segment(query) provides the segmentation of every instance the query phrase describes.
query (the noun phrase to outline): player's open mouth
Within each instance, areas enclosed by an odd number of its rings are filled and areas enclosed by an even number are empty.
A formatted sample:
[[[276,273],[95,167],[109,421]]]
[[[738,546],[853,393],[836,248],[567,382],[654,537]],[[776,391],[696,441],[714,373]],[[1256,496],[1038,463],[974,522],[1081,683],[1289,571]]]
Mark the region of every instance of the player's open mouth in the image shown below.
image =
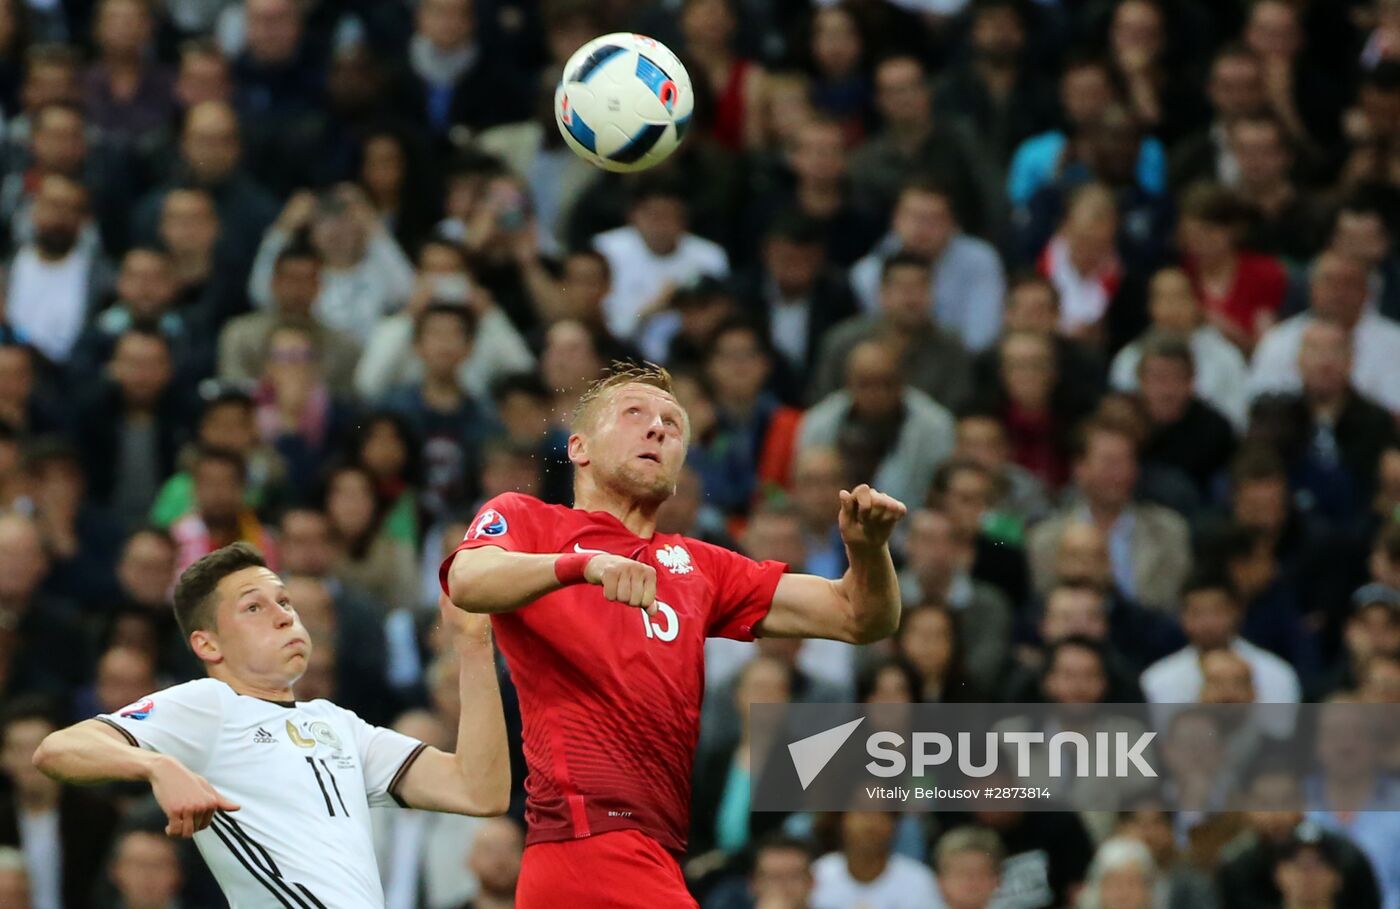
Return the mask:
[[[637,456],[641,459],[647,460],[659,464],[661,460],[660,455],[653,453],[644,453]]]

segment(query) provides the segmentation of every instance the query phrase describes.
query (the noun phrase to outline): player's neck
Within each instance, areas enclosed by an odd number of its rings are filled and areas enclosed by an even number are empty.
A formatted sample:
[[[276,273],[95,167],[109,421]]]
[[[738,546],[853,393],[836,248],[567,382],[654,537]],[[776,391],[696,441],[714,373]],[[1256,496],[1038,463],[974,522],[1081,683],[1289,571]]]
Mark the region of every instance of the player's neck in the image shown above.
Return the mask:
[[[644,539],[649,539],[654,535],[656,527],[656,516],[659,505],[625,498],[605,490],[590,486],[581,486],[575,490],[575,508],[583,511],[607,513],[619,520],[632,534]]]
[[[270,683],[264,680],[258,681],[243,679],[228,671],[223,665],[219,664],[210,668],[210,675],[226,684],[238,694],[274,702],[295,702],[295,697],[291,685],[282,686],[277,683]]]

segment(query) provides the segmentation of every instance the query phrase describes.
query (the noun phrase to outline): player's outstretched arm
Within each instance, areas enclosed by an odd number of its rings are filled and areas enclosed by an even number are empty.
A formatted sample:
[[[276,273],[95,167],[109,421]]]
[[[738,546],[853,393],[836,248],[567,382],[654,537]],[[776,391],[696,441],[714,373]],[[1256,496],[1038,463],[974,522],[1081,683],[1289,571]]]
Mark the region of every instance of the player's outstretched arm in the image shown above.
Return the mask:
[[[131,745],[116,728],[97,720],[87,720],[45,737],[33,757],[34,765],[51,778],[68,784],[93,784],[116,781],[141,781],[150,783],[154,796],[168,818],[166,832],[169,836],[188,838],[209,825],[216,810],[237,811],[239,806],[220,795],[205,779],[194,773],[174,758]]]
[[[754,630],[759,636],[778,637],[826,638],[859,644],[870,643],[887,637],[898,628],[901,605],[897,573],[887,544],[895,526],[908,510],[901,502],[863,484],[850,491],[841,491],[839,525],[848,555],[849,569],[838,582],[810,575],[788,574],[779,580],[770,610]]]
[[[509,612],[527,605],[546,594],[572,584],[585,583],[602,587],[605,599],[624,605],[640,607],[655,614],[656,577],[654,567],[624,557],[605,553],[586,553],[544,554],[511,552],[493,545],[456,552],[447,576],[450,602],[466,612],[486,614]]]
[[[460,719],[455,753],[449,754],[430,746],[414,761],[399,784],[397,796],[412,808],[480,816],[502,815],[509,806],[511,783],[509,752],[489,618],[467,613],[456,607],[445,596],[440,598],[440,610],[445,627],[450,631],[459,662]]]

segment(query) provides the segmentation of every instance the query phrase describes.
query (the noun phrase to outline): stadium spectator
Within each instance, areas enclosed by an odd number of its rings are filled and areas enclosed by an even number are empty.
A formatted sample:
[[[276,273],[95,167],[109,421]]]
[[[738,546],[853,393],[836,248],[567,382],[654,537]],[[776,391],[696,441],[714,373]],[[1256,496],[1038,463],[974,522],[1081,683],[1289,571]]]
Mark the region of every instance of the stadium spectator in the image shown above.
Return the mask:
[[[838,452],[831,448],[808,448],[797,451],[793,461],[791,498],[801,521],[805,548],[803,563],[810,573],[837,580],[848,566],[844,545],[840,539],[837,517],[831,514],[829,503],[834,497],[839,501],[839,490],[845,487],[844,466]]]
[[[1250,352],[1263,334],[1273,325],[1284,298],[1288,277],[1279,261],[1270,256],[1241,249],[1245,230],[1252,214],[1246,201],[1230,190],[1209,184],[1200,184],[1191,188],[1182,198],[1180,230],[1184,267],[1192,279],[1207,321],[1246,353]]]
[[[753,736],[750,708],[756,704],[786,704],[792,701],[793,676],[791,667],[779,659],[760,654],[741,667],[734,680],[733,701],[738,724],[738,737],[714,741],[697,755],[694,773],[694,801],[699,809],[692,814],[690,848],[700,857],[714,848],[730,856],[740,853],[754,841],[776,830],[783,822],[785,814],[769,812],[755,813],[750,810]]]
[[[1073,468],[1075,487],[1080,501],[1037,526],[1028,537],[1028,549],[1035,588],[1042,593],[1049,589],[1054,577],[1053,558],[1066,527],[1074,521],[1088,521],[1096,525],[1107,538],[1114,584],[1126,597],[1146,607],[1171,613],[1176,611],[1180,588],[1191,568],[1188,528],[1181,516],[1162,506],[1134,501],[1134,490],[1140,473],[1136,438],[1120,424],[1097,420],[1083,426]]]
[[[1084,136],[1089,125],[1098,122],[1120,96],[1108,65],[1101,59],[1090,56],[1073,56],[1066,60],[1059,78],[1059,104],[1065,121],[1064,128],[1051,130],[1032,136],[1018,146],[1012,158],[1006,186],[1007,199],[1014,208],[1023,208],[1067,166],[1080,161],[1084,154]],[[1166,187],[1166,151],[1159,140],[1148,136],[1141,142],[1134,167],[1138,184],[1147,191],[1160,192]]]
[[[931,318],[944,330],[959,337],[964,347],[976,354],[994,343],[1002,321],[1002,302],[1007,288],[1003,267],[992,245],[962,232],[956,219],[949,191],[930,183],[909,182],[900,191],[892,217],[890,233],[851,268],[851,284],[863,308],[870,313],[882,307],[884,266],[897,252],[917,256],[929,262],[932,270],[929,304]]]
[[[394,81],[394,106],[438,139],[446,141],[457,124],[476,130],[528,116],[530,94],[512,62],[480,34],[476,11],[468,0],[431,0],[417,7],[414,30]]]
[[[729,274],[729,259],[721,246],[688,231],[688,204],[681,189],[656,177],[638,184],[629,201],[628,225],[600,233],[592,244],[608,261],[611,277],[611,290],[603,305],[608,327],[618,338],[635,340],[646,318],[665,310],[675,289],[703,275],[724,279]]]
[[[187,416],[182,390],[173,386],[172,352],[165,336],[150,328],[134,326],[124,331],[116,342],[107,371],[108,378],[89,390],[79,407],[76,436],[84,462],[84,471],[93,500],[110,507],[127,526],[143,522],[164,479],[173,472]]]
[[[261,243],[250,276],[249,297],[255,305],[266,310],[278,300],[273,285],[274,270],[281,254],[304,231],[322,260],[319,288],[312,311],[323,325],[351,336],[363,343],[378,319],[404,304],[412,292],[413,270],[401,249],[379,220],[363,191],[349,184],[341,184],[316,197],[306,190],[293,196]]]
[[[398,388],[384,397],[383,406],[402,417],[416,438],[425,469],[423,507],[436,519],[470,503],[475,495],[480,471],[476,464],[480,445],[493,430],[479,404],[461,390],[458,378],[476,342],[477,323],[471,311],[462,306],[431,304],[417,317],[414,339],[416,351],[423,364],[423,379]]]
[[[330,525],[332,543],[336,551],[334,572],[339,577],[371,594],[383,615],[396,608],[412,608],[416,603],[416,570],[412,549],[385,533],[384,522],[388,504],[379,497],[373,475],[364,467],[347,465],[331,471],[326,480],[323,506]]]
[[[221,449],[205,448],[198,452],[191,467],[193,508],[170,526],[170,533],[178,548],[177,574],[200,558],[235,542],[245,542],[255,546],[276,564],[276,542],[246,503],[247,465],[241,455]]]
[[[1258,252],[1276,256],[1293,265],[1305,262],[1315,253],[1325,227],[1322,205],[1315,197],[1301,190],[1292,177],[1295,161],[1295,145],[1280,121],[1268,113],[1243,114],[1227,126],[1229,150],[1239,166],[1239,179],[1234,188],[1252,203],[1257,213],[1243,245]],[[1266,62],[1266,86],[1269,79]]]
[[[113,567],[122,538],[122,527],[112,516],[94,504],[86,495],[86,484],[80,454],[59,436],[48,440],[35,440],[28,447],[24,461],[24,469],[28,479],[30,507],[40,529],[51,566],[46,588],[50,593],[84,603],[98,603],[110,600],[115,586]]]
[[[1148,301],[1151,324],[1149,331],[1119,351],[1113,359],[1110,371],[1110,382],[1116,390],[1135,393],[1139,387],[1139,369],[1145,343],[1149,337],[1172,337],[1189,344],[1194,370],[1194,390],[1198,398],[1228,418],[1237,431],[1246,424],[1248,401],[1248,365],[1240,350],[1216,327],[1204,318],[1199,300],[1187,273],[1179,268],[1169,267],[1154,273],[1149,285]]]
[[[94,35],[99,56],[82,76],[83,105],[94,126],[113,136],[129,140],[166,124],[174,111],[173,78],[168,68],[153,59],[155,24],[150,7],[139,0],[103,0],[97,7]]]
[[[1001,878],[1001,865],[1004,853],[1000,841],[994,832],[971,826],[952,829],[940,837],[934,851],[933,864],[937,873],[939,890],[945,909],[988,909],[993,905]]]
[[[1046,128],[1054,117],[1054,94],[1040,77],[1029,54],[1026,16],[1020,6],[1009,1],[972,4],[968,10],[968,58],[949,68],[940,79],[933,98],[937,117],[965,121],[973,128],[977,149],[989,151],[1000,184],[1017,145]]]
[[[1353,345],[1356,336],[1336,322],[1319,320],[1305,326],[1297,356],[1302,400],[1308,412],[1304,450],[1294,468],[1302,474],[1294,484],[1315,496],[1317,512],[1346,527],[1360,518],[1374,499],[1374,483],[1382,452],[1396,440],[1395,419],[1367,394],[1353,385],[1356,356]]]
[[[834,447],[840,452],[850,481],[869,482],[903,501],[920,502],[925,499],[934,470],[952,453],[954,427],[952,417],[944,407],[905,380],[894,351],[882,340],[863,340],[851,348],[846,360],[846,389],[833,392],[805,413],[797,436],[800,450],[813,446]]]
[[[89,316],[95,312],[110,283],[110,267],[95,244],[85,246],[78,242],[90,217],[89,194],[82,185],[66,177],[51,174],[40,179],[33,199],[33,238],[16,249],[8,267],[6,320],[51,361],[65,364]]]
[[[1143,464],[1178,470],[1193,482],[1204,500],[1210,498],[1216,478],[1230,460],[1235,448],[1234,432],[1226,417],[1195,395],[1196,365],[1191,349],[1185,341],[1173,336],[1149,336],[1143,339],[1138,365],[1138,398],[1150,428],[1142,450]]]
[[[63,785],[47,778],[33,766],[32,755],[45,736],[59,728],[40,702],[12,701],[0,726],[0,771],[9,786],[0,802],[0,845],[19,849],[23,855],[33,907],[75,907],[81,909],[95,905],[95,887],[119,816],[112,803],[82,787]]]
[[[1209,181],[1232,187],[1240,182],[1240,167],[1229,144],[1229,127],[1235,120],[1262,110],[1266,104],[1262,61],[1249,49],[1239,44],[1230,44],[1218,51],[1212,61],[1207,79],[1205,96],[1213,115],[1210,122],[1174,143],[1170,159],[1171,184],[1176,187],[1188,186],[1199,181]]]
[[[1012,604],[1002,591],[969,575],[967,562],[956,541],[957,537],[950,515],[937,509],[922,509],[911,514],[906,551],[906,567],[901,574],[901,591],[907,604],[931,604],[947,610],[958,622],[958,637],[962,644],[971,682],[982,690],[993,690],[1003,677],[1009,656],[1013,618]]]
[[[260,440],[254,402],[247,394],[236,390],[224,390],[205,402],[192,444],[185,447],[180,456],[181,470],[166,479],[151,507],[149,519],[157,527],[166,528],[191,511],[194,505],[194,480],[190,467],[199,445],[233,452],[242,458],[247,469],[246,504],[259,513],[268,514],[287,498],[286,465],[276,451]]]
[[[879,268],[879,310],[841,322],[828,333],[818,358],[812,393],[819,398],[840,388],[850,355],[856,346],[873,339],[882,339],[891,346],[908,384],[948,408],[960,407],[972,395],[971,361],[959,338],[950,330],[938,324],[929,308],[932,274],[929,261],[911,252],[899,252],[884,259]]]
[[[950,612],[945,608],[923,605],[906,608],[895,642],[897,654],[916,674],[917,686],[911,693],[914,703],[976,702],[985,694],[970,684],[957,624]]]
[[[274,327],[267,337],[262,375],[252,394],[257,407],[257,425],[263,442],[272,446],[287,465],[288,482],[293,489],[304,490],[312,486],[327,455],[336,449],[348,419],[347,408],[336,400],[324,379],[315,329],[302,323],[288,323]]]
[[[875,106],[882,120],[882,129],[871,136],[852,156],[850,170],[859,203],[881,212],[893,210],[900,190],[911,173],[933,178],[956,194],[952,201],[954,221],[972,234],[981,235],[991,230],[999,207],[989,178],[979,167],[971,136],[956,121],[946,122],[935,118],[928,72],[917,56],[896,53],[880,62],[874,70]]]
[[[157,233],[160,210],[168,193],[176,189],[202,188],[214,198],[221,226],[228,236],[227,252],[236,262],[252,262],[265,230],[278,217],[277,201],[244,170],[240,120],[231,106],[223,100],[205,100],[187,107],[179,137],[177,162],[162,171],[165,181],[138,203],[132,217],[131,236],[137,242],[151,242]]]
[[[210,332],[246,309],[245,285],[236,262],[231,261],[224,247],[227,242],[212,195],[201,189],[176,189],[166,194],[161,209],[157,232],[161,246],[169,257],[176,290],[176,308],[200,314],[206,321],[206,329]]]
[[[824,855],[813,864],[814,889],[811,900],[813,909],[837,909],[853,905],[864,905],[876,909],[901,909],[905,907],[942,905],[936,878],[930,869],[922,863],[891,851],[896,826],[894,814],[874,811],[846,812],[841,817],[841,849]]]
[[[118,895],[113,909],[179,909],[184,877],[177,845],[158,831],[131,829],[118,835],[113,846],[107,875]]]
[[[0,899],[8,906],[12,906],[16,909],[32,909],[33,904],[30,898],[31,889],[23,855],[19,850],[13,847],[0,847]]]
[[[174,367],[176,382],[189,383],[210,374],[214,355],[208,332],[209,319],[196,309],[176,309],[176,288],[169,258],[159,250],[134,246],[122,259],[116,281],[117,299],[95,317],[73,347],[68,365],[78,383],[85,384],[98,380],[110,359],[117,340],[126,330],[134,326],[151,329],[165,336],[175,360]]]
[[[1037,647],[1021,647],[1017,655],[1019,665],[1004,677],[998,688],[1007,702],[1035,702],[1042,699],[1041,684],[1052,648],[1066,640],[1090,641],[1097,645],[1107,685],[1105,700],[1112,703],[1141,703],[1143,699],[1133,659],[1120,648],[1120,642],[1140,645],[1140,641],[1123,641],[1128,635],[1113,626],[1132,627],[1121,613],[1126,612],[1124,604],[1114,604],[1113,615],[1109,611],[1110,602],[1103,592],[1085,581],[1067,578],[1055,587],[1046,598],[1036,627]]]
[[[1386,773],[1381,763],[1381,743],[1373,720],[1366,715],[1367,707],[1348,697],[1336,696],[1322,707],[1318,720],[1315,745],[1317,774],[1304,781],[1304,804],[1308,820],[1351,839],[1369,859],[1380,889],[1382,906],[1390,907],[1400,900],[1400,856],[1391,846],[1400,834],[1400,816],[1390,810],[1397,797],[1392,786],[1385,782]]]
[[[1142,689],[1150,703],[1161,705],[1198,702],[1203,684],[1201,655],[1212,650],[1226,648],[1233,650],[1250,664],[1258,702],[1264,704],[1297,704],[1301,699],[1301,689],[1297,673],[1286,661],[1242,638],[1239,633],[1243,617],[1238,595],[1227,580],[1201,576],[1190,581],[1182,590],[1181,624],[1189,643],[1181,650],[1156,662],[1144,671],[1141,678]],[[1265,719],[1267,732],[1278,735],[1287,734],[1292,728],[1292,716],[1286,711],[1273,711]]]
[[[829,260],[844,269],[866,254],[879,236],[883,224],[871,211],[868,202],[858,198],[852,185],[851,157],[847,150],[847,137],[841,123],[810,113],[793,125],[791,138],[783,144],[787,154],[769,181],[775,185],[759,195],[755,203],[754,228],[773,228],[785,218],[795,217],[810,221]],[[780,99],[772,97],[770,89],[769,105],[776,107]],[[801,103],[807,103],[805,93]]]
[[[1090,868],[1085,892],[1081,898],[1081,905],[1098,909],[1153,909],[1161,904],[1157,901],[1158,870],[1148,847],[1139,841],[1125,837],[1114,837],[1102,843],[1096,852]]]
[[[974,408],[963,412],[957,419],[955,458],[979,464],[992,480],[992,495],[981,530],[995,541],[1017,545],[1022,544],[1026,527],[1050,513],[1050,500],[1044,483],[1025,467],[1012,461],[1008,432],[997,416]]]
[[[474,315],[476,331],[470,355],[459,369],[458,382],[463,391],[484,403],[494,382],[509,374],[533,369],[535,363],[533,354],[504,311],[490,300],[489,294],[473,284],[465,251],[458,245],[441,239],[424,243],[418,254],[418,274],[412,295],[403,310],[380,320],[371,332],[354,370],[354,390],[361,398],[376,402],[392,389],[420,380],[424,366],[413,345],[415,320],[432,304],[450,304],[465,307]],[[566,260],[561,291],[566,298],[574,281],[585,282],[576,271],[571,273]],[[582,257],[591,262],[598,257],[586,254]]]
[[[800,379],[804,390],[817,366],[820,344],[832,328],[855,313],[855,303],[841,273],[829,261],[825,251],[819,222],[808,218],[795,216],[776,219],[764,235],[760,266],[740,279],[739,298],[756,309],[755,317],[765,323],[774,345],[790,372]]]
[[[1137,798],[1132,810],[1120,813],[1114,836],[1135,839],[1147,847],[1151,853],[1166,893],[1165,904],[1169,909],[1183,909],[1190,906],[1198,906],[1204,909],[1218,909],[1221,905],[1210,877],[1192,866],[1176,842],[1172,813],[1162,809],[1161,803],[1151,794]]]
[[[305,325],[316,335],[323,360],[323,370],[331,387],[339,391],[348,390],[351,373],[359,356],[358,344],[349,334],[322,324],[312,312],[320,293],[323,262],[318,252],[308,244],[289,245],[280,250],[273,265],[269,283],[270,305],[227,321],[219,337],[218,373],[225,382],[252,383],[263,372],[268,340],[276,327],[285,324]]]
[[[524,845],[524,836],[517,822],[508,817],[486,819],[475,834],[466,860],[468,868],[478,881],[479,887],[477,895],[459,909],[510,909],[515,904],[514,897]]]

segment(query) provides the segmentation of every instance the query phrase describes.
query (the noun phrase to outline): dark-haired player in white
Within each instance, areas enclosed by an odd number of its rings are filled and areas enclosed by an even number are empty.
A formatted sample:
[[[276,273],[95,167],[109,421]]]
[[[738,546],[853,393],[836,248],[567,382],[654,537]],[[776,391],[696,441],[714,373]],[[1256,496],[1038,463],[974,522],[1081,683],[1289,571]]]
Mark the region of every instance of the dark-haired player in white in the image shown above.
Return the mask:
[[[508,807],[510,779],[504,724],[488,623],[448,606],[442,610],[460,660],[461,711],[456,754],[449,754],[387,729],[372,726],[327,700],[296,702],[292,687],[307,669],[312,645],[283,584],[253,547],[235,543],[200,559],[182,574],[174,595],[177,620],[210,676],[157,692],[121,710],[51,734],[36,751],[34,761],[46,774],[65,782],[147,781],[166,816],[168,835],[193,838],[233,909],[383,909],[384,899],[371,837],[370,806],[395,801],[407,807],[475,815],[498,815]]]

